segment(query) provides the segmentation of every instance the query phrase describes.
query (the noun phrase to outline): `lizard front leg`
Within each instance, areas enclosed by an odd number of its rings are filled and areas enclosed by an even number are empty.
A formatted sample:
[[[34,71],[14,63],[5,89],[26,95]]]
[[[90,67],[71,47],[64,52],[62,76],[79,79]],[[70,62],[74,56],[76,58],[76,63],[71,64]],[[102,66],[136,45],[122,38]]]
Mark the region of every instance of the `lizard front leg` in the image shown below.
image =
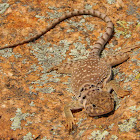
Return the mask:
[[[83,109],[83,105],[78,101],[74,101],[69,104],[65,105],[64,110],[65,115],[66,119],[66,127],[67,127],[69,131],[71,131],[73,127],[73,124],[75,124],[74,119],[72,112],[72,110],[74,110]]]
[[[108,92],[112,91],[110,90],[113,89],[119,97],[123,97],[130,94],[130,92],[125,90],[121,88],[119,84],[114,80],[109,81],[111,82],[106,83],[105,88],[104,86],[104,90],[106,90]]]

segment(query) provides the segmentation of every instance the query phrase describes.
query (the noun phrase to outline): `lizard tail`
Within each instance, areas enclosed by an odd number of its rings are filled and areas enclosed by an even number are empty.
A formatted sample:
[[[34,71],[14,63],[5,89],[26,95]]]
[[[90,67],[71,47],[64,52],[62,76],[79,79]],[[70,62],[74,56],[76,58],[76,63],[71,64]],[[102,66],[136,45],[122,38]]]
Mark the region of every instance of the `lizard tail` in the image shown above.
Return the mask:
[[[111,20],[107,15],[95,10],[93,10],[93,15],[100,18],[106,22],[107,24],[106,30],[104,34],[97,40],[93,46],[92,50],[89,55],[89,56],[100,55],[100,52],[103,50],[104,46],[110,38],[113,32],[114,27],[112,21]]]
[[[5,46],[0,48],[0,50],[8,48],[13,48],[19,45],[23,45],[23,44],[31,42],[37,39],[46,33],[50,30],[54,28],[55,26],[61,22],[66,19],[74,16],[85,15],[91,15],[97,17],[98,17],[104,20],[107,24],[106,32],[104,33],[102,37],[101,36],[93,46],[92,53],[91,51],[90,55],[95,55],[95,54],[99,55],[105,44],[109,39],[112,34],[113,30],[113,24],[109,17],[107,15],[100,12],[96,10],[78,10],[76,11],[75,9],[75,11],[64,14],[63,16],[54,21],[55,22],[45,28],[43,31],[36,35],[26,40],[24,40],[20,42],[18,42],[14,44]]]

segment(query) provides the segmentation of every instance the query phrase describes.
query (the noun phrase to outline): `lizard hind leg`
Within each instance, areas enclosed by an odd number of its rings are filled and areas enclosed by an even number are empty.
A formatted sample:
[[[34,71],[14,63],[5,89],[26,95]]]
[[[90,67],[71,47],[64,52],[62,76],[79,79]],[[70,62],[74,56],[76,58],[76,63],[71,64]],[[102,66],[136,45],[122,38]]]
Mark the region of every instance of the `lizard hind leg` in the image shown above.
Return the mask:
[[[114,66],[119,64],[125,61],[130,57],[129,52],[134,49],[136,48],[140,48],[140,46],[129,46],[131,47],[124,48],[118,51],[113,55],[107,56],[105,58],[101,58],[104,62],[111,66]]]
[[[125,61],[129,58],[129,55],[125,53],[122,53],[118,54],[110,56],[106,56],[105,58],[101,58],[101,60],[102,60],[107,64],[111,66],[114,66],[121,63]]]
[[[105,91],[110,92],[112,88],[114,90],[117,95],[117,96],[122,97],[126,96],[130,94],[130,92],[121,88],[119,84],[114,80],[112,80],[106,84],[104,88]]]

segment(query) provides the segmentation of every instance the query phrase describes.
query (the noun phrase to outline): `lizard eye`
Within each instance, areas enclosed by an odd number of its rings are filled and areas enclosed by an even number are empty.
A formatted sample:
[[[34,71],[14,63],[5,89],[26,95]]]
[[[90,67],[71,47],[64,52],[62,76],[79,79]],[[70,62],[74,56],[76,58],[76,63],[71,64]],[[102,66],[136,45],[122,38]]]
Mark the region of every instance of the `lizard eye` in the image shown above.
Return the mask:
[[[87,96],[83,96],[83,99],[87,98],[85,97]]]
[[[91,105],[94,107],[96,107],[96,105],[94,104]]]
[[[85,89],[83,88],[79,91],[81,92]]]

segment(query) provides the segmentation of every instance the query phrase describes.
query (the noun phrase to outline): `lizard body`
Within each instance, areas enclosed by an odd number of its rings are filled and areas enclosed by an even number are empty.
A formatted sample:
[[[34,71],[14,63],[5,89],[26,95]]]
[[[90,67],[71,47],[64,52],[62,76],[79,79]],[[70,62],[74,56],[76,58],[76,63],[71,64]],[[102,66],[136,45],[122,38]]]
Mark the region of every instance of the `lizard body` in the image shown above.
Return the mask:
[[[60,73],[71,73],[71,83],[73,91],[73,92],[77,98],[77,100],[67,104],[64,108],[64,110],[66,118],[66,122],[69,130],[71,130],[74,123],[74,119],[71,110],[81,109],[85,108],[86,112],[91,116],[97,116],[105,114],[111,112],[114,108],[114,100],[111,93],[110,93],[112,89],[121,97],[128,95],[129,91],[125,91],[113,80],[111,80],[112,76],[112,72],[111,67],[126,61],[129,57],[129,56],[126,52],[131,50],[135,48],[136,47],[131,47],[123,51],[104,58],[100,58],[100,52],[103,50],[104,46],[111,36],[113,31],[113,24],[109,17],[107,15],[100,12],[96,10],[80,10],[68,13],[61,17],[39,34],[27,40],[23,41],[22,42],[0,48],[0,50],[7,48],[10,48],[27,43],[34,40],[38,38],[56,26],[57,24],[66,19],[74,16],[85,15],[90,15],[98,17],[104,20],[107,24],[106,30],[105,32],[97,41],[93,46],[92,50],[87,58],[87,59],[80,60],[75,62],[65,63],[61,65],[53,67],[47,71],[56,70]]]

